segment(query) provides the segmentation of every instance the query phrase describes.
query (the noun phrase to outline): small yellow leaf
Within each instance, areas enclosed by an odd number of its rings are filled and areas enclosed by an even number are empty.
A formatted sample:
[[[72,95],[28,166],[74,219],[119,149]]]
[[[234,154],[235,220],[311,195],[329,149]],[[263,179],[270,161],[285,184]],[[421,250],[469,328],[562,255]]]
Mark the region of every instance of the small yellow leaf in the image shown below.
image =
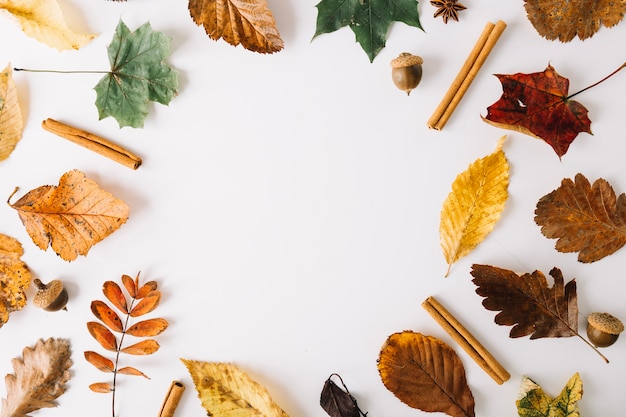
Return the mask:
[[[507,136],[503,136],[498,142],[495,152],[472,163],[467,170],[457,176],[452,185],[452,190],[445,201],[441,212],[440,229],[440,242],[445,259],[449,266],[447,276],[453,263],[470,253],[493,229],[499,219],[508,198],[509,166],[501,146]]]
[[[191,375],[203,406],[210,416],[235,417],[239,416],[254,417],[289,417],[272,399],[268,391],[236,366],[228,363],[206,362],[181,359],[189,371]]]
[[[5,10],[16,18],[25,34],[49,46],[60,50],[79,49],[93,39],[96,35],[75,33],[68,27],[64,19],[62,11],[56,0],[0,0],[0,10]]]
[[[4,160],[9,157],[18,142],[21,138],[24,124],[22,114],[19,106],[16,86],[13,80],[11,68],[9,64],[0,74],[0,161]]]
[[[24,252],[21,244],[15,239],[6,235],[0,234],[0,327],[8,321],[10,312],[21,310],[26,304],[27,299],[25,292],[30,285],[31,278],[31,274],[26,264],[20,259]]]

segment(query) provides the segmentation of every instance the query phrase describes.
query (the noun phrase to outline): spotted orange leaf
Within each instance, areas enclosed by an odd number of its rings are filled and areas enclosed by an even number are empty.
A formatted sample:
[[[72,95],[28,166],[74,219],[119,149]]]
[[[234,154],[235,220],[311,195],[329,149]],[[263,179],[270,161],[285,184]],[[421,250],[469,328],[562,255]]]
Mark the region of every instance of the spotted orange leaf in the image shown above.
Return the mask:
[[[152,291],[145,297],[131,310],[130,315],[132,317],[137,317],[148,313],[154,310],[159,304],[161,296],[161,291]]]
[[[112,281],[106,281],[103,285],[103,293],[110,302],[117,308],[124,313],[127,313],[127,301],[119,285]]]
[[[114,331],[123,332],[123,325],[120,318],[117,313],[110,308],[107,304],[99,300],[96,300],[91,303],[91,309],[94,315],[105,324]]]
[[[139,322],[134,324],[127,329],[126,334],[138,337],[150,337],[155,336],[161,333],[168,327],[168,322],[164,319],[160,318],[156,318]]]
[[[148,355],[153,353],[157,351],[161,346],[154,340],[148,339],[124,348],[119,351],[121,352],[133,355]]]

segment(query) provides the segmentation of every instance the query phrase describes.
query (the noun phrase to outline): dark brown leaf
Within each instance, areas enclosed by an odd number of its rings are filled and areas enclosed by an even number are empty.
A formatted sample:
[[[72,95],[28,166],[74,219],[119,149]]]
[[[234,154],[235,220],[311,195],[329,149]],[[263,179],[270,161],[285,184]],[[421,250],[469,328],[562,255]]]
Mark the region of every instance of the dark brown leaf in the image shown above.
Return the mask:
[[[121,352],[133,355],[147,355],[152,354],[158,350],[160,346],[156,340],[148,339],[124,348],[119,351]]]
[[[411,407],[428,412],[442,412],[454,417],[474,417],[474,399],[467,383],[463,364],[452,348],[436,338],[409,331],[392,334],[386,341],[381,350],[378,363],[378,369],[384,385],[400,400]]]
[[[111,329],[115,331],[122,332],[123,330],[123,325],[121,320],[117,313],[111,309],[108,305],[103,302],[99,300],[96,300],[91,303],[91,309],[94,315],[106,325]]]
[[[510,332],[510,337],[514,338],[529,335],[531,339],[547,337],[568,337],[577,335],[578,329],[578,311],[577,304],[576,283],[573,279],[565,285],[561,271],[556,267],[549,271],[554,280],[554,287],[549,287],[546,278],[541,271],[519,275],[512,271],[488,265],[473,264],[471,274],[474,278],[473,282],[477,285],[476,293],[485,298],[482,303],[487,310],[494,311],[500,311],[495,318],[495,322],[501,325],[514,326]]]
[[[84,356],[86,360],[98,369],[103,372],[113,372],[115,368],[114,364],[112,361],[97,353],[92,351],[85,351]]]
[[[117,351],[117,340],[114,334],[105,326],[98,322],[88,322],[87,326],[90,333],[100,344],[104,349],[112,351]]]
[[[121,374],[129,375],[134,376],[142,376],[146,378],[146,379],[150,379],[149,377],[142,372],[135,368],[128,366],[127,367],[119,368],[117,372]]]
[[[358,407],[356,400],[350,393],[340,376],[337,374],[331,374],[329,378],[326,380],[320,396],[320,406],[332,417],[356,417],[365,416]],[[345,390],[342,390],[332,379],[333,375],[339,379]]]
[[[127,313],[127,301],[119,285],[112,281],[106,281],[103,285],[103,292],[106,298],[117,308],[123,313]]]
[[[168,322],[164,319],[160,318],[156,318],[143,321],[136,323],[127,329],[126,333],[133,336],[140,337],[150,337],[155,336],[161,333],[168,327]]]
[[[540,199],[535,210],[535,223],[541,227],[542,234],[549,238],[557,238],[556,249],[560,252],[579,252],[578,258],[580,262],[588,263],[596,261],[615,252],[626,244],[626,194],[621,194],[618,198],[609,183],[603,179],[598,179],[591,186],[587,179],[580,173],[575,176],[575,181],[568,179],[563,179],[560,187]]]
[[[131,310],[130,315],[132,317],[137,317],[149,313],[155,309],[159,304],[161,296],[161,291],[151,291],[146,297],[142,298],[140,302]]]
[[[134,298],[136,297],[137,287],[136,281],[128,275],[122,275],[121,279],[124,286],[131,297]]]

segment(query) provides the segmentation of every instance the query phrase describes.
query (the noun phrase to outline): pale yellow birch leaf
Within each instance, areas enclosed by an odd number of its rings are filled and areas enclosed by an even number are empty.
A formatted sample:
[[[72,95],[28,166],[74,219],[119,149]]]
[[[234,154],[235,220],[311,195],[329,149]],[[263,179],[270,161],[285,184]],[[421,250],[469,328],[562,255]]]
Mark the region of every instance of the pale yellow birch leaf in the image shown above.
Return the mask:
[[[93,39],[96,35],[76,33],[70,29],[64,19],[62,11],[56,0],[0,0],[0,11],[4,10],[11,14],[17,20],[25,34],[49,46],[60,50],[79,49]]]
[[[243,371],[233,364],[228,363],[208,362],[181,359],[187,368],[192,378],[202,404],[209,416],[230,417],[289,417],[272,399],[268,391],[261,385],[253,380]]]
[[[491,232],[499,219],[508,198],[509,166],[501,146],[507,136],[503,136],[498,142],[495,152],[472,163],[467,170],[457,176],[452,185],[452,190],[446,199],[441,212],[440,227],[440,242],[445,259],[449,266],[446,276],[449,274],[452,264],[468,254]]]
[[[9,64],[0,74],[0,161],[5,160],[11,154],[20,138],[21,140],[23,129],[23,117],[19,106],[16,87],[12,75],[12,71]]]

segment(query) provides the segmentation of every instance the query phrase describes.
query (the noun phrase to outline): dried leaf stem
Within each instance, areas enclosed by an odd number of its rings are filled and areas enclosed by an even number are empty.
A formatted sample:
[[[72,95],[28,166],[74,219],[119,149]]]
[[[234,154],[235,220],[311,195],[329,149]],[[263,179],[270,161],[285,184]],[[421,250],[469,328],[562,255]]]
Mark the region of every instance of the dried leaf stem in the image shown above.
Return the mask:
[[[106,139],[86,131],[73,127],[50,118],[42,121],[42,127],[46,130],[68,140],[106,157],[125,166],[135,170],[140,166],[142,162],[141,158],[130,151]]]
[[[506,27],[506,23],[500,20],[495,24],[488,22],[476,43],[459,72],[440,103],[427,123],[427,126],[432,129],[441,130],[444,126],[466,92],[478,72],[491,52],[500,36]]]
[[[626,68],[626,61],[625,63],[621,65],[621,66],[611,73],[602,79],[595,83],[587,87],[586,87],[579,91],[568,96],[567,98],[568,100],[577,95],[603,82],[614,75],[621,70],[625,68]]]
[[[468,354],[486,373],[500,385],[510,378],[510,374],[476,338],[450,313],[433,297],[429,296],[422,304],[423,307],[435,320]]]

